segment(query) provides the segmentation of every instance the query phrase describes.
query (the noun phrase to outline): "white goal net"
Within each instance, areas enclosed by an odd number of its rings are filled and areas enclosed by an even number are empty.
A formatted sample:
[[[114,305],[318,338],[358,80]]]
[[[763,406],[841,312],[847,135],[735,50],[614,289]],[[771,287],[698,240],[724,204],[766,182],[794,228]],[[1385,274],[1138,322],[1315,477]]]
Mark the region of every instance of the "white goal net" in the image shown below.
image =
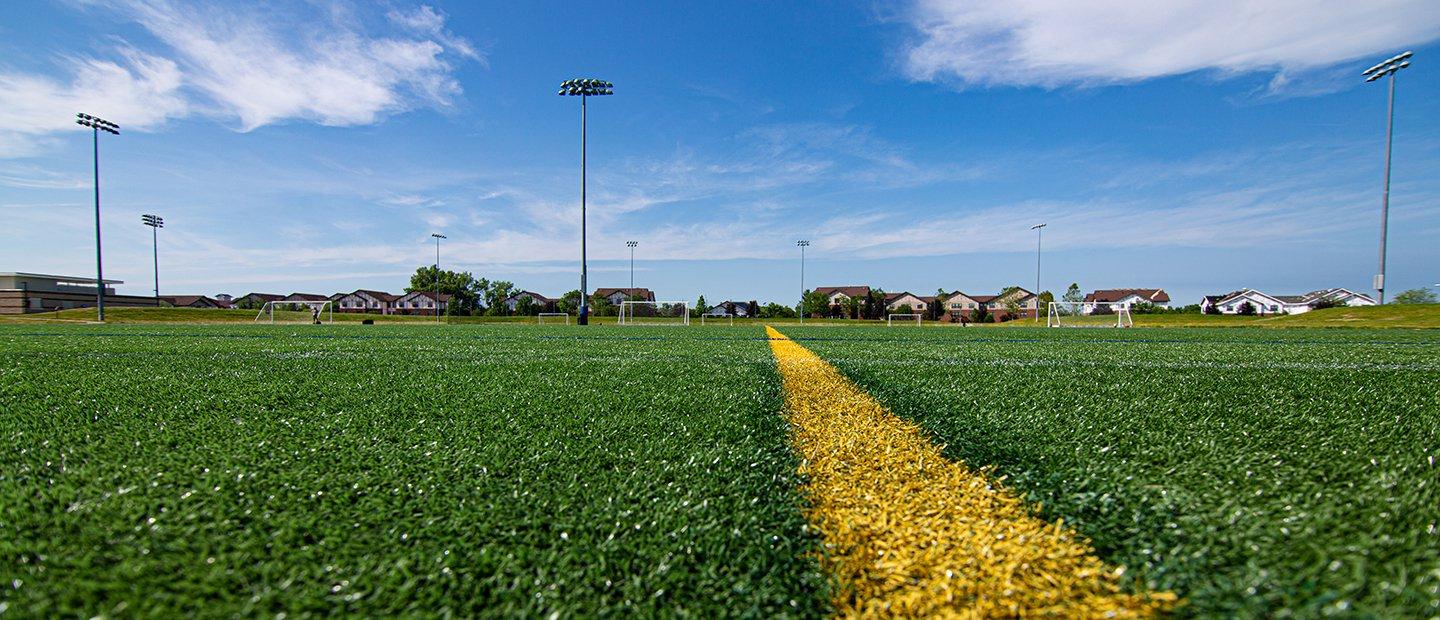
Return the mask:
[[[255,318],[255,322],[281,323],[333,323],[333,305],[331,301],[269,301],[264,304]]]
[[[887,326],[894,326],[899,325],[903,326],[908,325],[921,326],[923,314],[913,313],[902,313],[898,314],[887,314]]]
[[[700,315],[700,325],[734,325],[734,315],[724,314],[726,315],[713,315],[708,313]]]
[[[690,319],[686,303],[681,301],[625,301],[620,304],[617,323],[621,325],[675,325],[688,326]]]
[[[1047,318],[1047,327],[1133,327],[1130,305],[1126,303],[1094,302],[1076,302],[1054,301],[1049,304]]]
[[[570,322],[570,315],[567,313],[539,313],[536,318],[537,324],[557,324],[562,323],[568,325]]]

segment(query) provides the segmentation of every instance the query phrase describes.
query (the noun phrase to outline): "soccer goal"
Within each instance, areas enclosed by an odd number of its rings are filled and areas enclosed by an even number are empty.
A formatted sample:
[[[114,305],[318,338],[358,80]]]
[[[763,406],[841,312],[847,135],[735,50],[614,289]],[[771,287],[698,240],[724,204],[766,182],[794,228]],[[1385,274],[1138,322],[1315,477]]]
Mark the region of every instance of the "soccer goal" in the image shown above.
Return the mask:
[[[1091,302],[1074,302],[1056,301],[1049,304],[1047,318],[1047,327],[1134,327],[1129,303]]]
[[[619,308],[617,323],[621,325],[671,325],[688,326],[690,322],[687,304],[682,301],[623,301]]]
[[[700,317],[700,321],[701,325],[734,325],[734,315],[716,315],[702,314]]]
[[[273,324],[278,322],[289,323],[333,323],[333,305],[331,301],[266,301],[256,316],[255,322],[267,322]]]
[[[911,324],[918,326],[922,325],[923,315],[916,313],[904,313],[900,314],[887,314],[887,326],[894,326],[899,325],[903,326]]]
[[[539,313],[537,316],[537,324],[552,324],[563,323],[567,325],[570,323],[570,315],[567,313]]]

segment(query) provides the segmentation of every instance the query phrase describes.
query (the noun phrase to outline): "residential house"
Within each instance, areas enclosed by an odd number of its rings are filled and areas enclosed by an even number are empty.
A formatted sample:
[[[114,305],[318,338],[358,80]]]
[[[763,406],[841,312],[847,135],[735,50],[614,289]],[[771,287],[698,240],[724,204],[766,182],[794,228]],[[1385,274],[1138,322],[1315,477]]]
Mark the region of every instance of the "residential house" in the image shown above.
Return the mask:
[[[267,302],[278,301],[283,300],[285,296],[276,294],[260,293],[252,292],[234,301],[234,307],[241,308],[256,309],[260,308]]]
[[[991,300],[994,296],[978,296],[968,295],[960,291],[956,291],[946,296],[941,302],[944,307],[944,313],[941,320],[956,322],[963,320],[969,321],[971,317],[983,304]]]
[[[1022,287],[1013,287],[987,301],[989,313],[996,317],[996,321],[1001,321],[1024,317],[1031,318],[1038,316],[1038,296]],[[1010,316],[1009,306],[1013,304],[1017,306],[1018,316]]]
[[[370,313],[391,314],[393,309],[392,305],[400,296],[381,291],[360,289],[347,294],[342,294],[334,301],[335,309],[340,312],[361,313]]]
[[[1213,306],[1222,314],[1238,314],[1246,303],[1250,304],[1256,314],[1262,315],[1285,314],[1298,314],[1310,311],[1317,305],[1326,302],[1349,306],[1367,306],[1377,304],[1374,299],[1366,295],[1340,288],[1323,289],[1298,295],[1272,295],[1248,288],[1221,295],[1206,296],[1201,301],[1201,311],[1208,313]]]
[[[1130,288],[1121,289],[1104,289],[1096,290],[1085,296],[1081,312],[1087,314],[1092,313],[1098,304],[1108,304],[1114,306],[1124,305],[1132,307],[1143,303],[1168,308],[1171,300],[1168,294],[1162,289]]]
[[[744,318],[749,316],[749,302],[733,301],[727,300],[714,305],[705,314],[705,316],[718,317],[731,316]]]
[[[392,313],[399,314],[434,314],[437,310],[437,299],[435,291],[423,290],[417,290],[401,296],[392,303]],[[444,313],[448,305],[450,295],[446,293],[440,293],[438,297],[438,312]]]
[[[212,298],[226,308],[235,308],[235,300],[231,295],[224,293],[212,295]]]
[[[544,309],[552,307],[556,300],[534,292],[521,290],[514,293],[505,299],[503,303],[507,310],[512,313],[515,312],[520,298],[525,296],[529,296],[534,304]]]
[[[845,304],[849,299],[854,298],[864,299],[869,296],[871,289],[869,286],[835,286],[831,287],[817,287],[813,290],[824,294],[827,298],[828,306],[836,306]]]
[[[618,306],[625,301],[636,300],[653,302],[656,300],[654,294],[649,288],[597,288],[593,296],[603,298],[613,305]]]
[[[900,312],[902,306],[908,306],[911,313],[925,314],[927,309],[934,301],[934,296],[926,297],[919,296],[906,292],[900,292],[898,293],[887,293],[885,296],[885,303],[887,312],[892,313]]]
[[[212,298],[201,295],[178,295],[174,296],[161,296],[160,299],[162,305],[173,307],[192,308],[209,308],[213,309],[226,308],[229,306]]]

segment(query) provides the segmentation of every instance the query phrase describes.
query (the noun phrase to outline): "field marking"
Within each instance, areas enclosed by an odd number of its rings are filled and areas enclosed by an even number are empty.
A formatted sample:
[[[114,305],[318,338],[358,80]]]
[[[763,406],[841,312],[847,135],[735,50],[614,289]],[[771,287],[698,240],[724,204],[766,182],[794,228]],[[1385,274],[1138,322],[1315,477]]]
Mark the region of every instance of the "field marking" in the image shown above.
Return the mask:
[[[1060,523],[1047,522],[989,471],[973,469],[945,458],[918,427],[891,414],[875,399],[815,354],[767,325],[772,351],[783,382],[793,444],[802,458],[803,490],[811,504],[806,517],[821,534],[826,549],[822,561],[837,581],[836,608],[843,617],[881,615],[987,617],[1045,616],[1066,617],[1147,617],[1173,609],[1177,599],[1172,592],[1124,593],[1119,582],[1123,570],[1105,565],[1093,553],[1088,541]]]

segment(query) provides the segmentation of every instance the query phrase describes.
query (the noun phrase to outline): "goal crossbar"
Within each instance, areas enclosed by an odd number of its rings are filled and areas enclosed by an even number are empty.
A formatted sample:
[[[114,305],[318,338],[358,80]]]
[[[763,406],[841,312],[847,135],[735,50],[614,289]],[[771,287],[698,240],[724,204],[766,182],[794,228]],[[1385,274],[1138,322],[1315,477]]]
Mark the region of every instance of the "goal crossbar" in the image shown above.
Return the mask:
[[[684,301],[622,301],[617,318],[617,325],[673,325],[688,326],[690,322],[688,306]]]
[[[898,313],[894,314],[887,314],[887,326],[894,326],[898,319],[902,325],[913,322],[917,326],[921,326],[923,319],[923,315],[918,313]]]
[[[720,315],[707,314],[700,314],[700,325],[706,325],[712,323],[732,325],[734,324],[735,315],[730,314]]]
[[[558,317],[563,318],[564,322],[567,326],[570,322],[570,313],[545,313],[544,312],[537,314],[537,324],[542,324],[546,323],[545,318],[554,318]]]

